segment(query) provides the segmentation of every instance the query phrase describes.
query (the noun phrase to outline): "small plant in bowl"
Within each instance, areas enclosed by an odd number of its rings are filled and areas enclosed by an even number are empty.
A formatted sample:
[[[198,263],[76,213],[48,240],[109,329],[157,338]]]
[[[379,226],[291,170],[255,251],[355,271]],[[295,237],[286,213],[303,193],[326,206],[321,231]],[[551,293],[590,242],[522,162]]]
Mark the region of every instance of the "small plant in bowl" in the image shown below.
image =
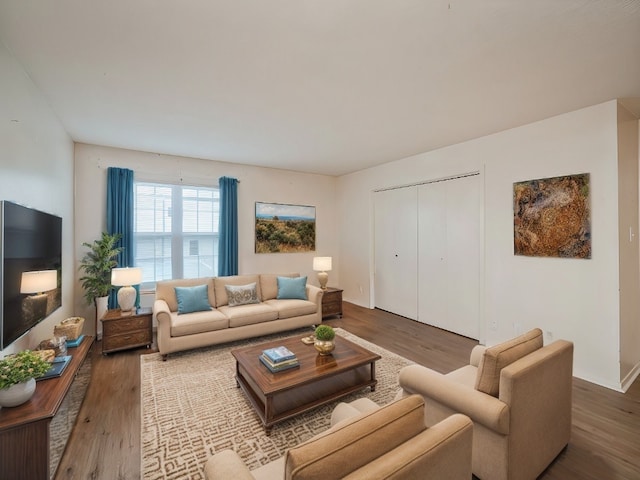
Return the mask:
[[[320,355],[329,355],[334,350],[335,346],[334,340],[335,338],[335,331],[331,326],[327,325],[319,325],[315,330],[315,337],[314,346]]]
[[[315,330],[315,338],[324,341],[329,341],[334,340],[335,336],[335,331],[331,326],[327,325],[319,325]]]
[[[27,401],[35,391],[35,379],[43,375],[51,368],[51,364],[39,355],[29,350],[25,350],[14,355],[8,356],[0,360],[0,405],[9,407],[18,405]]]

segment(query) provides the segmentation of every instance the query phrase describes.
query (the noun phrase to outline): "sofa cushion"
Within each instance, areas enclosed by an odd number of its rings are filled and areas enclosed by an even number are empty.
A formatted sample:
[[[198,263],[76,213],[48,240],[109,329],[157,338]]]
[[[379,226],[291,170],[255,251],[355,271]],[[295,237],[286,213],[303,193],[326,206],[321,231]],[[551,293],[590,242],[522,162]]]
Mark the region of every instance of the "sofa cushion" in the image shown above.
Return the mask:
[[[257,295],[257,291],[256,282],[241,286],[229,285],[225,285],[225,288],[228,299],[228,306],[235,306],[258,303],[260,302]]]
[[[309,479],[342,478],[408,440],[424,430],[424,401],[420,395],[412,395],[340,424],[304,443],[287,451],[285,458],[285,479]]]
[[[171,327],[170,332],[172,337],[176,337],[201,333],[210,331],[226,329],[229,325],[229,321],[227,317],[215,309],[205,312],[196,312],[185,314],[179,314],[176,312],[171,312]]]
[[[307,300],[306,286],[307,280],[307,276],[302,277],[293,278],[285,277],[277,277],[278,290],[277,299],[294,299]]]
[[[237,275],[235,276],[229,276],[215,277],[213,280],[216,302],[214,307],[219,307],[228,305],[228,298],[225,286],[230,285],[240,286],[252,283],[256,283],[258,299],[262,300],[259,282],[259,275]]]
[[[196,285],[198,286],[186,287],[175,287],[176,297],[178,305],[178,313],[183,314],[195,312],[212,310],[208,298],[206,285]]]
[[[178,305],[175,290],[175,286],[186,287],[200,285],[207,285],[207,289],[209,302],[213,307],[215,304],[215,298],[214,287],[212,278],[198,278],[196,279],[180,279],[160,281],[156,283],[156,289],[155,298],[166,302],[171,312],[176,312],[178,309]]]
[[[291,318],[293,317],[307,315],[316,313],[318,308],[316,304],[307,300],[285,299],[281,300],[267,300],[265,303],[277,310],[279,319]]]
[[[300,276],[299,273],[287,273],[283,274],[260,274],[260,278],[261,300],[265,301],[277,298],[278,290],[277,277],[282,277],[295,278]]]
[[[265,322],[267,321],[276,320],[278,317],[278,311],[264,302],[256,304],[243,305],[232,307],[227,305],[220,307],[217,309],[229,319],[229,327],[237,327]]]
[[[538,327],[524,334],[486,349],[478,367],[475,388],[480,391],[496,397],[499,395],[500,372],[505,367],[543,346],[542,332]]]

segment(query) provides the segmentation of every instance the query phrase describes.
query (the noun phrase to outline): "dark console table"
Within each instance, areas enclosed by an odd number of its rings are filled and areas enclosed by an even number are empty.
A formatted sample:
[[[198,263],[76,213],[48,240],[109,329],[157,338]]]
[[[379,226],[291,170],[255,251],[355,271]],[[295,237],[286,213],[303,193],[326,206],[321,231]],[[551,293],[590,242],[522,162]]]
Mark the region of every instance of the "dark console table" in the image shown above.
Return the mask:
[[[65,436],[61,449],[57,449],[52,445],[53,439],[49,429],[58,424],[70,425],[68,435],[75,421],[76,410],[72,413],[75,418],[65,418],[58,422],[56,418],[68,414],[74,409],[61,408],[63,402],[73,385],[77,374],[86,358],[94,337],[86,336],[78,348],[69,348],[67,354],[73,357],[60,377],[38,381],[34,396],[26,403],[17,407],[0,409],[0,479],[25,480],[48,480],[53,477],[66,443]],[[60,437],[60,432],[56,432],[56,437]],[[85,392],[81,392],[82,398]]]

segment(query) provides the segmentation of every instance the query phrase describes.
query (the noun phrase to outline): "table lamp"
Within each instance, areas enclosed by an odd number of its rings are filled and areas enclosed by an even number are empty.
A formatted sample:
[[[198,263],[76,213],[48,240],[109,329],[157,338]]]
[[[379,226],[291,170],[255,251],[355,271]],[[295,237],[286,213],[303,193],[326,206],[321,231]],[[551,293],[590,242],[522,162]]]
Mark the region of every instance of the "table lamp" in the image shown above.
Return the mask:
[[[332,257],[314,257],[313,262],[313,270],[319,272],[317,274],[321,289],[326,290],[327,287],[328,277],[327,271],[331,271],[332,267]]]
[[[123,268],[116,268],[112,269],[111,282],[112,285],[122,287],[118,290],[117,297],[118,303],[122,313],[131,313],[134,307],[137,294],[136,290],[133,286],[142,283],[142,270],[138,267],[125,267]]]

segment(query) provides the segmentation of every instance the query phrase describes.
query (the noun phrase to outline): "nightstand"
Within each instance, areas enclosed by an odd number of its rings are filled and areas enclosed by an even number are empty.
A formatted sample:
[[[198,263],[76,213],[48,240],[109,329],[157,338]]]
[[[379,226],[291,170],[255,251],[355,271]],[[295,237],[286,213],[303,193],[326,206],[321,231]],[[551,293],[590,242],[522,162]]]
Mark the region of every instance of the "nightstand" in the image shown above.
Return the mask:
[[[336,315],[342,319],[342,294],[343,290],[341,289],[331,287],[327,287],[323,294],[322,303],[322,318]]]
[[[105,354],[117,351],[143,346],[150,347],[153,341],[152,322],[152,312],[151,308],[139,308],[131,314],[122,314],[121,309],[116,309],[108,310],[101,320],[103,325],[102,348],[102,353]]]

